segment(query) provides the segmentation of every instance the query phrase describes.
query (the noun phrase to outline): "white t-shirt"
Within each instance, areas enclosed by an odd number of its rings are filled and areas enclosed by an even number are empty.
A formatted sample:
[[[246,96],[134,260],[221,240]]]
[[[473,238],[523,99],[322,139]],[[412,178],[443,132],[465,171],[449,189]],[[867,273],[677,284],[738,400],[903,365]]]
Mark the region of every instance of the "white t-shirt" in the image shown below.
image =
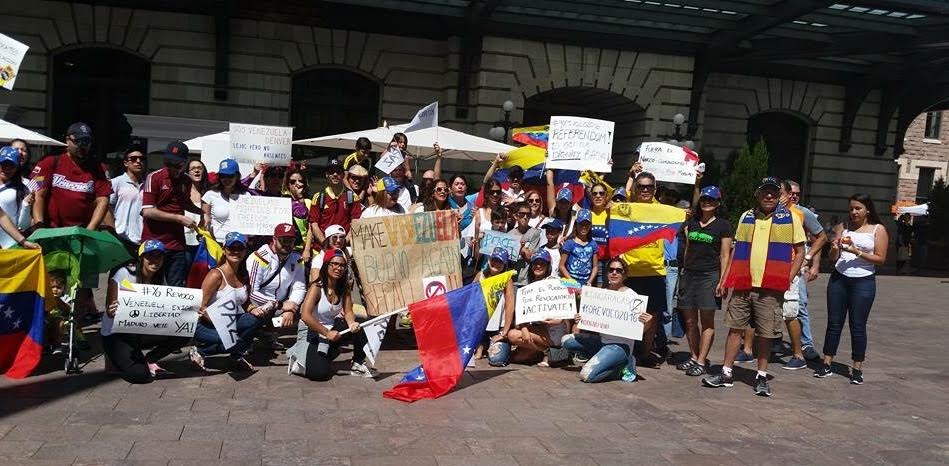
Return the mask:
[[[116,284],[117,288],[121,289],[121,284],[124,279],[133,284],[137,284],[137,277],[129,271],[128,267],[120,267],[110,280]],[[108,336],[112,334],[113,318],[109,315],[107,311],[102,314],[100,335],[104,336]]]
[[[237,200],[242,195],[236,194],[232,194],[225,198],[220,192],[213,190],[208,190],[202,197],[202,202],[209,204],[211,215],[211,226],[216,240],[222,244],[227,234],[234,230],[236,226],[231,224],[230,219],[230,203]]]
[[[559,268],[560,264],[561,254],[559,247],[551,248],[544,246],[544,249],[550,254],[551,260],[551,278],[560,278],[560,272]]]
[[[410,183],[409,188],[402,187],[399,191],[397,203],[402,207],[403,212],[408,212],[412,205],[411,195],[408,189],[413,189],[415,192],[417,197],[419,190],[418,186]]]
[[[111,179],[113,192],[108,199],[115,219],[115,228],[117,235],[133,243],[139,243],[141,239],[143,222],[141,213],[143,200],[143,193],[141,180],[137,183],[133,182],[127,173]]]
[[[341,316],[343,309],[343,301],[341,297],[337,297],[338,301],[336,304],[331,304],[325,292],[320,288],[321,295],[318,304],[314,310],[314,314],[318,321],[324,326],[328,328],[332,328],[334,323],[335,318]]]
[[[0,187],[0,208],[20,230],[28,228],[31,222],[31,207],[22,202],[17,202],[17,191],[12,186],[5,184]],[[17,242],[0,227],[0,249],[11,248]],[[23,184],[27,186],[25,179]]]
[[[396,207],[397,212],[377,205],[373,205],[369,207],[364,210],[360,217],[362,218],[383,217],[381,216],[399,215],[404,213],[404,209],[402,209],[401,205],[397,204]]]

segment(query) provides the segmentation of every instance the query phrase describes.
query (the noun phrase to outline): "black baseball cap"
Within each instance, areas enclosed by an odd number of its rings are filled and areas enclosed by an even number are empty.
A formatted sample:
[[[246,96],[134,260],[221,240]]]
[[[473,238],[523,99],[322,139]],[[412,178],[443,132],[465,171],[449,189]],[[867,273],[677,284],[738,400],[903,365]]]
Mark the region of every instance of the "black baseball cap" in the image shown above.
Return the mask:
[[[777,177],[764,177],[761,181],[757,188],[759,190],[768,187],[772,187],[776,189],[780,190],[781,184]]]
[[[336,158],[330,158],[325,169],[326,173],[343,172],[343,167],[341,162]]]
[[[89,125],[83,122],[75,122],[68,127],[66,134],[68,136],[72,136],[78,141],[83,140],[87,140],[91,142],[92,138],[92,131]]]
[[[168,144],[163,155],[166,160],[174,162],[184,162],[189,152],[189,148],[182,141],[173,141]]]

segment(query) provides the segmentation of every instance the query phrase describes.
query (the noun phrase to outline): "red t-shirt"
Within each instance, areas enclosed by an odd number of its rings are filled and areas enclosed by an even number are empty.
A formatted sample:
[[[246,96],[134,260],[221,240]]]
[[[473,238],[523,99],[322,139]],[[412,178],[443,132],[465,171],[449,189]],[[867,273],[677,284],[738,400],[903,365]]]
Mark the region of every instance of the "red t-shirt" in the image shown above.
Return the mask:
[[[334,198],[328,187],[324,192],[315,196],[311,204],[309,215],[309,223],[317,223],[322,232],[328,227],[335,224],[342,226],[348,233],[353,219],[359,219],[362,213],[362,205],[356,200],[354,195],[349,190],[345,191],[338,197]],[[320,205],[320,199],[321,195],[324,199],[322,209]]]
[[[39,186],[48,190],[47,203],[47,221],[51,227],[87,226],[95,209],[95,199],[101,197],[108,198],[112,191],[111,183],[100,166],[94,163],[77,165],[69,155],[65,153],[57,156],[46,156],[34,167],[31,178]]]
[[[189,193],[185,193],[180,183],[170,177],[167,168],[163,168],[147,175],[143,184],[143,209],[153,207],[164,212],[181,215],[184,213],[184,206],[192,203]],[[180,223],[160,221],[144,218],[143,222],[142,241],[153,239],[162,241],[168,250],[185,250],[184,228]]]

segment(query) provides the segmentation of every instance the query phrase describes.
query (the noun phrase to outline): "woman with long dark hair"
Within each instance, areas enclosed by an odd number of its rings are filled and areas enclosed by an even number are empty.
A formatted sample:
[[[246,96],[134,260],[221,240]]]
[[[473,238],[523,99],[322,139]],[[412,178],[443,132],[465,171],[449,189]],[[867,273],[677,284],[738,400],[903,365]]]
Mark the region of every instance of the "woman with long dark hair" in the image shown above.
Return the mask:
[[[11,146],[0,147],[0,208],[13,225],[19,230],[29,228],[31,221],[31,207],[28,202],[30,195],[29,189],[23,180],[20,155],[20,151]],[[17,244],[17,240],[3,229],[0,229],[0,249],[7,249]]]
[[[311,200],[306,177],[300,168],[295,167],[288,169],[282,191],[286,196],[291,198],[291,210],[293,221],[298,233],[295,249],[301,253],[304,249],[305,243],[304,238],[308,238],[309,228],[308,216],[311,204]]]
[[[189,158],[185,168],[185,174],[190,182],[187,190],[190,194],[190,198],[193,204],[197,206],[202,206],[202,196],[207,192],[209,185],[207,168],[199,158]],[[198,246],[198,240],[196,230],[184,227],[186,245],[186,249],[189,259],[189,264],[193,258]],[[202,218],[197,214],[187,211],[183,214],[192,220],[197,224],[202,224]]]
[[[409,213],[437,211],[442,210],[447,210],[452,208],[448,201],[449,195],[449,185],[447,181],[439,178],[434,180],[423,189],[422,197],[419,202],[411,207]]]
[[[876,294],[875,267],[885,265],[888,243],[888,235],[868,194],[856,192],[849,200],[849,221],[835,226],[835,239],[831,244],[829,259],[836,261],[835,268],[828,282],[827,295],[828,320],[823,349],[823,365],[814,373],[814,377],[823,378],[832,375],[831,364],[836,354],[845,319],[849,319],[853,362],[850,378],[852,384],[864,384],[862,368],[865,359],[867,343],[867,320]]]

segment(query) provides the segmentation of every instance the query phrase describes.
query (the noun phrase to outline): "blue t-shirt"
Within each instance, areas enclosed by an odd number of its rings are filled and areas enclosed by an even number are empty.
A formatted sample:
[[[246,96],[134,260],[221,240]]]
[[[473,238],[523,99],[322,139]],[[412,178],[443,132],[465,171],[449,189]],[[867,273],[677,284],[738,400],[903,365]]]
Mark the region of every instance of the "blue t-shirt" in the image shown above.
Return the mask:
[[[588,281],[592,273],[592,264],[594,256],[597,251],[597,247],[595,243],[591,241],[584,245],[579,244],[575,239],[568,239],[562,247],[563,253],[567,255],[566,264],[566,269],[571,278],[583,284]]]
[[[459,229],[462,231],[466,229],[473,221],[473,215],[478,194],[476,193],[465,196],[466,202],[459,225]],[[460,206],[453,197],[449,197],[448,201],[451,208],[458,209]]]

